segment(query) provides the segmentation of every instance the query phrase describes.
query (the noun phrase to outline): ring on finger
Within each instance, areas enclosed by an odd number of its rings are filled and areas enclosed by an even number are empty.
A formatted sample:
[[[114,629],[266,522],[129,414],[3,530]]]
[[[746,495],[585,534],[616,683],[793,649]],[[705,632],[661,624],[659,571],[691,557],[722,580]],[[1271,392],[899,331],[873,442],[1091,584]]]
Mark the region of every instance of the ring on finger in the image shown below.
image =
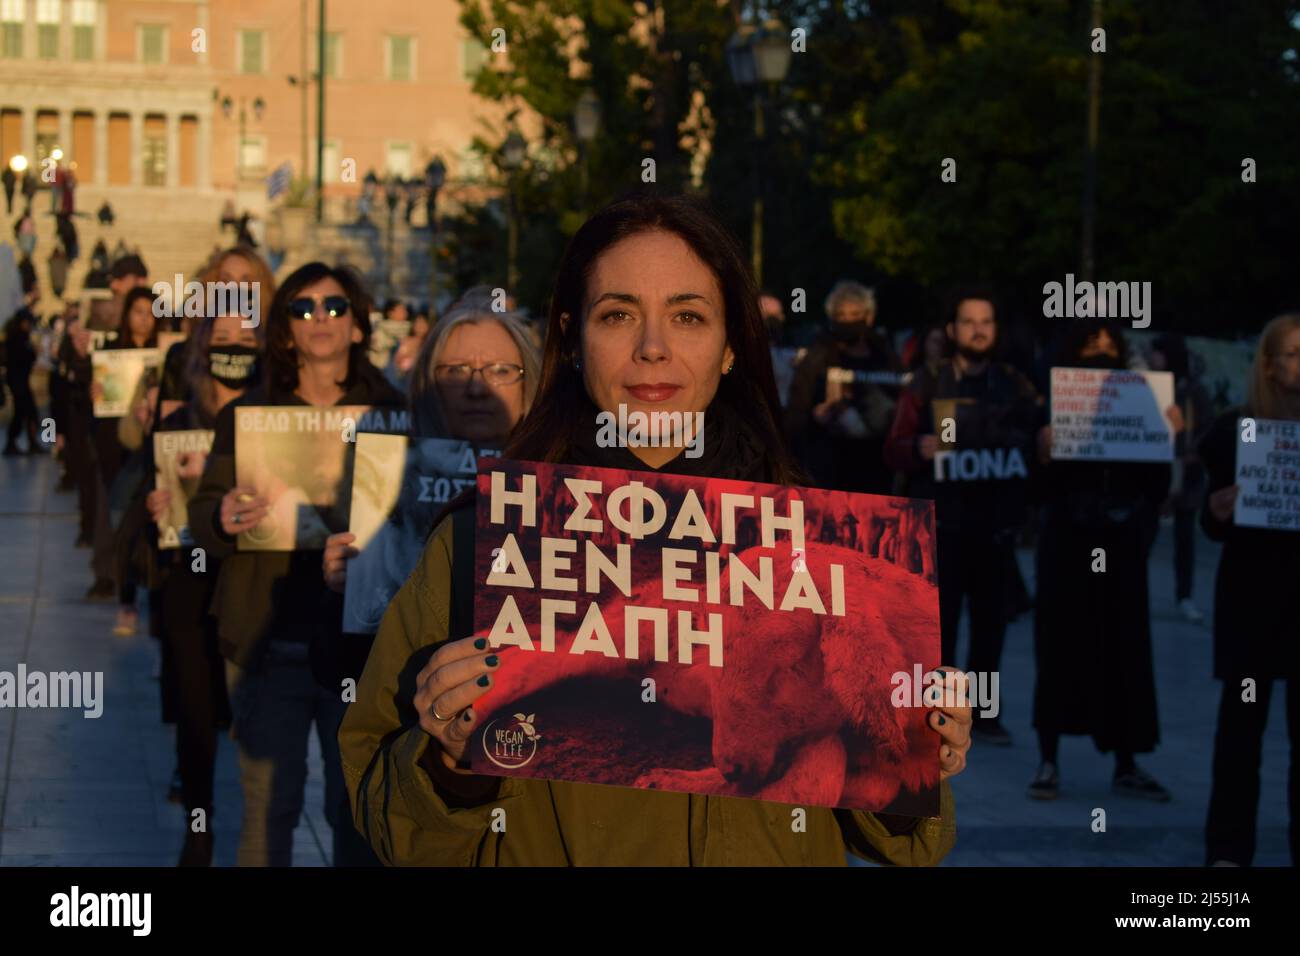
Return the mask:
[[[447,722],[451,720],[454,715],[450,716],[443,716],[438,713],[436,707],[431,707],[431,713],[435,720],[439,722]]]
[[[242,515],[239,513],[235,513],[232,517],[232,524],[239,524],[242,519]]]

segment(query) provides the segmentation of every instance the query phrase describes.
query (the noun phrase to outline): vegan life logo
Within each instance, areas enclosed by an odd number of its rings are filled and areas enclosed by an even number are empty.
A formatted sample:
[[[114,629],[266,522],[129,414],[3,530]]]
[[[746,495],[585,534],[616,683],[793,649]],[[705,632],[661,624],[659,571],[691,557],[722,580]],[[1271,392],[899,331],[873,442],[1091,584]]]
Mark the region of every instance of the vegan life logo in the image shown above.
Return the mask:
[[[538,741],[542,736],[535,731],[535,714],[514,714],[512,720],[497,729],[492,730],[499,720],[492,720],[484,729],[482,741],[485,754],[493,763],[505,769],[518,769],[528,764],[536,754]]]

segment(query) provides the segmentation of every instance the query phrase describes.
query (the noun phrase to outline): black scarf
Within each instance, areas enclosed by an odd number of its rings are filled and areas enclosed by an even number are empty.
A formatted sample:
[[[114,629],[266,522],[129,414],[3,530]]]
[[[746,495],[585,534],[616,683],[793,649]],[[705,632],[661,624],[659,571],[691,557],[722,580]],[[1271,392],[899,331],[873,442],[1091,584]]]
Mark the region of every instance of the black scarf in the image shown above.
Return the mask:
[[[758,434],[723,398],[717,396],[703,414],[703,447],[699,457],[687,457],[685,449],[658,469],[652,468],[626,447],[601,447],[596,443],[598,410],[584,392],[577,414],[585,426],[577,430],[573,442],[562,459],[567,463],[577,465],[764,482],[773,482],[771,469]]]

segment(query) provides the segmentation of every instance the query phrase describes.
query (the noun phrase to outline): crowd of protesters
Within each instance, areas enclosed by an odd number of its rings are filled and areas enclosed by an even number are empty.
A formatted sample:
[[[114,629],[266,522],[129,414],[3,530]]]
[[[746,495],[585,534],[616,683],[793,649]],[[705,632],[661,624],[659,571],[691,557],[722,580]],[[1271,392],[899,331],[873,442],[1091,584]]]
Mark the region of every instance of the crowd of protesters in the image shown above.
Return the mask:
[[[1037,800],[1059,796],[1061,735],[1086,735],[1114,759],[1114,790],[1136,798],[1168,801],[1171,793],[1135,762],[1159,745],[1147,561],[1163,513],[1174,519],[1176,605],[1189,622],[1204,618],[1193,600],[1195,523],[1224,545],[1214,588],[1214,676],[1224,682],[1215,741],[1206,861],[1249,865],[1253,854],[1261,742],[1273,682],[1297,676],[1293,620],[1283,603],[1300,536],[1234,526],[1234,433],[1239,415],[1300,420],[1300,315],[1273,319],[1260,337],[1244,406],[1213,412],[1182,338],[1166,333],[1139,357],[1115,321],[1075,321],[1027,363],[1009,361],[997,297],[985,287],[962,288],[900,347],[880,328],[874,292],[845,280],[828,291],[821,330],[777,377],[782,400],[770,425],[794,456],[767,462],[764,481],[795,477],[817,487],[935,499],[942,660],[956,665],[963,610],[968,624],[965,671],[998,672],[1008,622],[1032,608],[1036,675],[1032,704],[1040,763],[1026,793]],[[92,549],[90,599],[117,602],[116,634],[135,634],[142,605],[161,648],[162,715],[177,728],[172,799],[212,819],[217,733],[228,727],[237,745],[244,807],[238,855],[240,865],[288,865],[303,801],[310,734],[319,735],[336,865],[367,865],[401,856],[367,826],[356,781],[346,780],[338,735],[349,705],[339,699],[340,680],[362,680],[374,637],[342,634],[342,592],[355,539],[335,533],[320,552],[240,551],[235,539],[268,517],[269,503],[234,477],[234,408],[243,405],[402,407],[410,411],[414,434],[464,439],[482,448],[547,451],[542,433],[578,408],[533,410],[541,386],[556,388],[554,362],[583,377],[565,320],[557,316],[542,339],[515,306],[498,312],[490,287],[470,288],[440,317],[389,301],[381,314],[404,331],[381,368],[371,363],[371,295],[352,271],[312,262],[277,282],[257,252],[243,243],[214,256],[201,280],[259,283],[261,311],[251,329],[233,313],[160,321],[147,268],[138,256],[94,253],[113,300],[93,317],[69,307],[59,317],[49,395],[65,489],[76,491],[80,519],[77,546]],[[1165,412],[1176,438],[1174,465],[1053,460],[1045,367],[1120,369],[1143,366],[1175,374],[1176,402]],[[185,551],[158,549],[157,524],[171,502],[154,481],[152,431],[201,428],[213,431],[212,451],[187,465],[200,482],[189,507],[190,527],[207,567],[195,570]],[[37,302],[29,293],[6,304],[5,371],[14,407],[4,454],[43,452],[32,377]],[[118,418],[96,417],[92,349],[155,347],[161,331],[183,334]],[[497,789],[436,760],[423,762],[441,809],[482,806]],[[763,292],[743,306],[773,350],[793,341],[780,296]],[[995,451],[1007,467],[945,481],[941,456],[954,449]],[[187,830],[180,863],[206,866],[212,859],[212,827]],[[1012,745],[1008,731],[995,718],[976,718],[970,731],[984,743]],[[743,384],[722,374],[732,388],[763,389],[764,364],[748,355],[734,371],[757,379]],[[693,246],[688,215],[675,228],[631,224],[633,237],[676,233]],[[1016,552],[1027,539],[1036,542],[1031,597]],[[456,749],[445,725],[427,726],[420,724],[445,752]],[[1239,687],[1245,677],[1258,681],[1260,704],[1243,705]],[[1088,573],[1087,558],[1098,547],[1108,556],[1107,574]],[[1295,764],[1291,769],[1291,849],[1297,858]],[[1300,737],[1300,708],[1291,700],[1286,712],[1293,746]]]

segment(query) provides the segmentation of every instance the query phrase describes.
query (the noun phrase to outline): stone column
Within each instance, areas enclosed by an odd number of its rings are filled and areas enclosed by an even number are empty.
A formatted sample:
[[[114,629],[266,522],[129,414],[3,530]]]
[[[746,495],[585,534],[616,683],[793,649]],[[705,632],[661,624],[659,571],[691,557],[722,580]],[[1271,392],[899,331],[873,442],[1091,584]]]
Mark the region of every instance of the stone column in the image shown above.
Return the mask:
[[[196,117],[197,121],[196,142],[196,187],[203,190],[211,190],[213,185],[212,178],[212,120],[210,111],[198,113]]]
[[[104,110],[97,110],[94,114],[94,145],[95,149],[93,179],[96,185],[104,186],[108,184],[108,154],[109,150],[108,133],[108,112]]]

